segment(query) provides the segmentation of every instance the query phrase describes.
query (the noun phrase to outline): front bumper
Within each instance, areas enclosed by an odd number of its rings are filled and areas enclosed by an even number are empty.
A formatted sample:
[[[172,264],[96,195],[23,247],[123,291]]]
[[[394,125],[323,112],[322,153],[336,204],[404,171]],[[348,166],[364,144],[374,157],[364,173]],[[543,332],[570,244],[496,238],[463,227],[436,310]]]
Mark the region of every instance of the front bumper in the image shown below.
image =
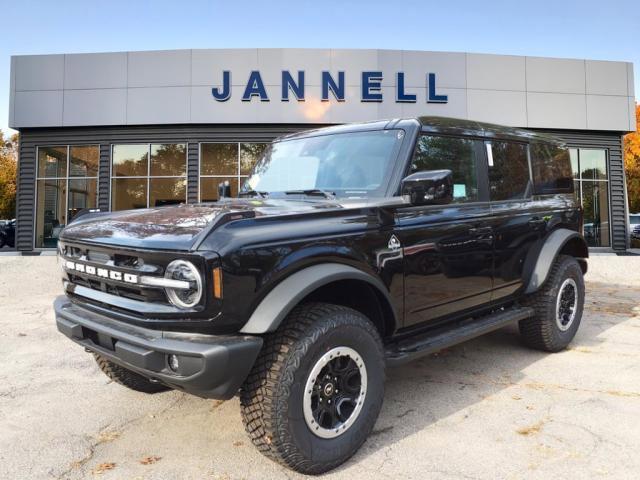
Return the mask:
[[[262,346],[263,338],[254,336],[209,335],[158,331],[128,324],[84,308],[72,302],[65,296],[59,296],[54,303],[57,327],[59,331],[89,351],[96,353],[119,365],[173,388],[205,398],[229,399],[235,394],[249,373]],[[170,369],[168,363],[168,355],[177,355],[180,367],[175,372]]]

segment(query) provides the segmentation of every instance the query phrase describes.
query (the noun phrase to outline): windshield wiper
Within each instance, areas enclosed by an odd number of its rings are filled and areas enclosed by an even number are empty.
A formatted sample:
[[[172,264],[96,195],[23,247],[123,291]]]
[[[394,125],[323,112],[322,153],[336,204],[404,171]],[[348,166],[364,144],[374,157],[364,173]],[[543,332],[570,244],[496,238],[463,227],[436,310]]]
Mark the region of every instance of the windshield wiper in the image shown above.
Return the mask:
[[[323,196],[324,198],[331,199],[335,198],[335,193],[331,193],[320,189],[307,189],[305,190],[293,190],[283,191],[287,195],[295,195],[318,196]]]
[[[249,190],[245,191],[239,192],[238,196],[239,198],[250,197],[254,197],[265,198],[268,196],[268,192],[264,191]]]

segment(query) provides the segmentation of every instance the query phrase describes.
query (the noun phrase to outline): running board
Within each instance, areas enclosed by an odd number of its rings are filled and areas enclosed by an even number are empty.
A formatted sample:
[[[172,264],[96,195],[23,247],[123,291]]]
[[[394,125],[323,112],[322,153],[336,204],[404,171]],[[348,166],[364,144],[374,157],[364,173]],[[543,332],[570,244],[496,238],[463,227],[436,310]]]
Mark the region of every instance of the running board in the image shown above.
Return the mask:
[[[388,366],[396,366],[466,341],[498,329],[510,324],[533,316],[534,310],[530,308],[519,307],[495,312],[485,316],[473,319],[415,337],[404,340],[388,345],[385,352]]]

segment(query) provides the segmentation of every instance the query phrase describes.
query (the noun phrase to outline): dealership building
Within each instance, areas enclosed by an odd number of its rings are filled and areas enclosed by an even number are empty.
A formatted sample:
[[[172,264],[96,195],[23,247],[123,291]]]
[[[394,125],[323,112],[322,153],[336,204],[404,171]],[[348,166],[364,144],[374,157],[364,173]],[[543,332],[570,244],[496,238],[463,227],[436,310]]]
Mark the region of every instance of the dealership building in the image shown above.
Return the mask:
[[[629,62],[419,51],[318,49],[196,49],[190,50],[13,56],[11,62],[9,126],[20,131],[16,247],[26,253],[55,248],[59,232],[83,207],[112,210],[217,200],[219,183],[229,181],[234,196],[269,141],[282,134],[319,126],[377,119],[435,115],[482,121],[549,132],[563,139],[570,148],[577,194],[585,210],[585,236],[592,247],[624,251],[628,246],[628,214],[622,152],[622,135],[635,129],[633,65]]]

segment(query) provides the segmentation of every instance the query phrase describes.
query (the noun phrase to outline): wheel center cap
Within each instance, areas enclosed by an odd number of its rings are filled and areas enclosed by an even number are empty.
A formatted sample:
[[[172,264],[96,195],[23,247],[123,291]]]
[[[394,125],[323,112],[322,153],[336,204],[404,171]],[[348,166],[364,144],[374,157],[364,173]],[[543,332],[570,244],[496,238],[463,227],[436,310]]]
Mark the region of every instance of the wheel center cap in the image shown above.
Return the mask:
[[[334,392],[334,385],[331,383],[327,383],[324,387],[324,392],[325,396],[331,396]]]

